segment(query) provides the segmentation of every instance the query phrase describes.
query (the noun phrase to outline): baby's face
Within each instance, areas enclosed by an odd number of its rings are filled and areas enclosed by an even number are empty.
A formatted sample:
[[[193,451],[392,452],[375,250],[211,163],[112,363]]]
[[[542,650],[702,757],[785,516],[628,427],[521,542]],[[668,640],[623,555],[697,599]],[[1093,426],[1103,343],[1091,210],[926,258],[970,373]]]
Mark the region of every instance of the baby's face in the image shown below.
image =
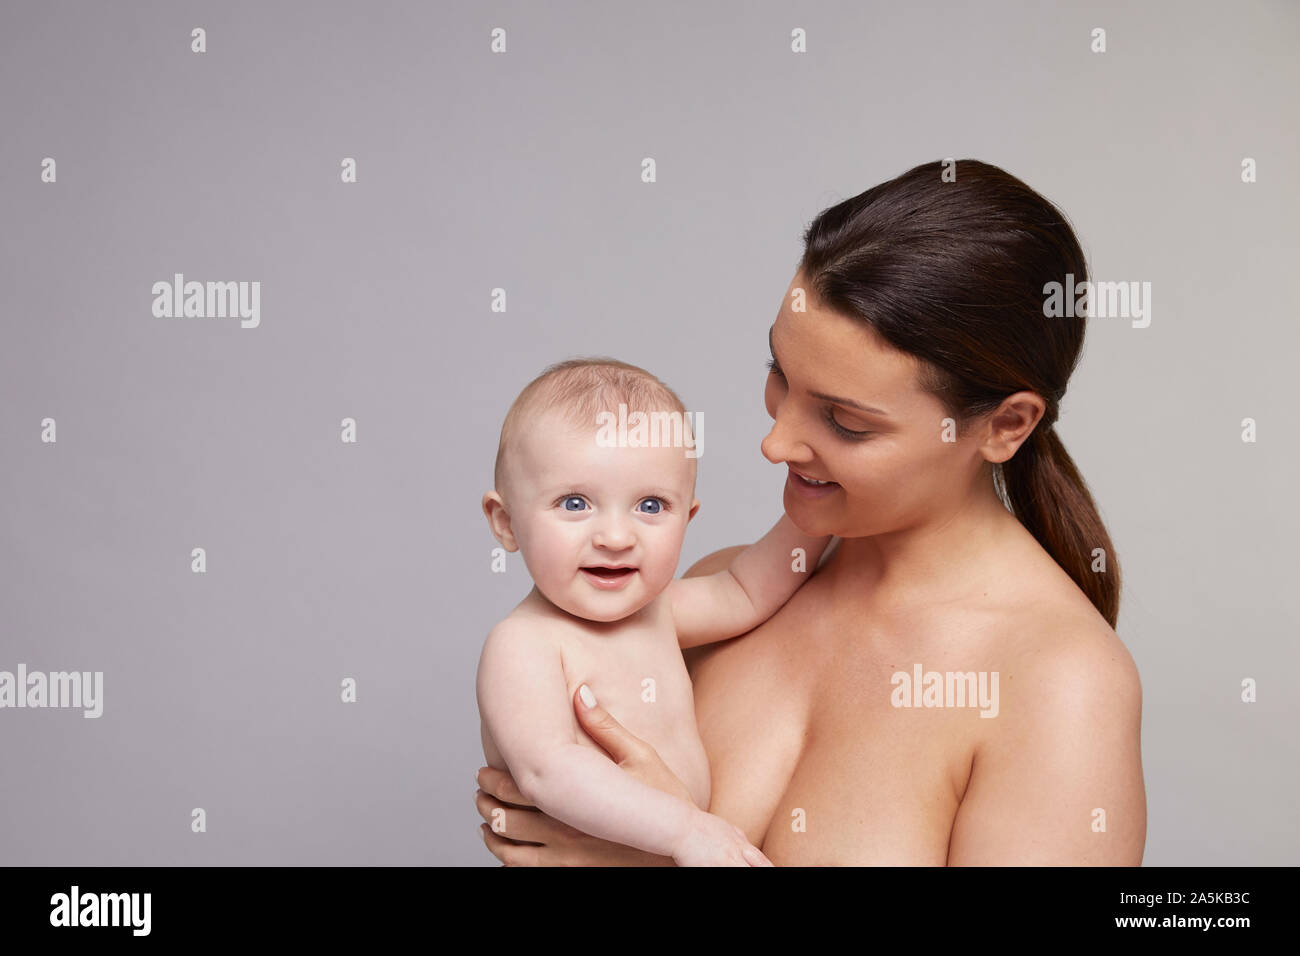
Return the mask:
[[[507,465],[510,525],[535,585],[549,601],[576,617],[601,622],[617,621],[640,610],[662,591],[674,577],[687,524],[698,505],[693,496],[696,464],[681,447],[631,448],[598,446],[596,421],[588,428],[576,426],[552,411],[523,424],[520,443]]]

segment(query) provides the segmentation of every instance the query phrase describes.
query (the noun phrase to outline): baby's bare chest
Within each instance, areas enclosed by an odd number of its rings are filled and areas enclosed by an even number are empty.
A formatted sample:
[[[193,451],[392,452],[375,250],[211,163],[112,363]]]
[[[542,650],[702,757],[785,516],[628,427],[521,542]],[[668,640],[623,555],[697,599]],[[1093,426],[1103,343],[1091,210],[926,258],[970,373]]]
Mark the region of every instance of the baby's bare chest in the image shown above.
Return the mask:
[[[674,632],[662,629],[643,629],[634,633],[605,639],[576,638],[563,640],[561,652],[569,694],[573,695],[582,684],[587,684],[603,707],[632,732],[670,728],[686,717],[694,724],[694,709],[690,680]]]
[[[630,732],[651,744],[669,766],[697,797],[697,802],[708,806],[708,764],[696,723],[691,682],[672,628],[655,628],[618,636],[611,640],[573,639],[561,643],[561,653],[570,700],[582,684],[587,684],[601,705]],[[580,741],[590,743],[589,738],[579,732]]]

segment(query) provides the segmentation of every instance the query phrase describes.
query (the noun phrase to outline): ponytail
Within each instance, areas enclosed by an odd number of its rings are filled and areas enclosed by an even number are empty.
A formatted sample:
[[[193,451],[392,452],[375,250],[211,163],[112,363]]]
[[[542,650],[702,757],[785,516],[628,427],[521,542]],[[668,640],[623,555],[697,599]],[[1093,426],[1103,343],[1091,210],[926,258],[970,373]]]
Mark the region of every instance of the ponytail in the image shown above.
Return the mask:
[[[1015,516],[1084,593],[1113,629],[1117,623],[1121,585],[1119,565],[1111,541],[1084,480],[1054,429],[1038,427],[1012,458],[1001,464],[1000,489]],[[1101,570],[1092,570],[1099,559]],[[1095,549],[1103,549],[1100,556],[1094,555]]]

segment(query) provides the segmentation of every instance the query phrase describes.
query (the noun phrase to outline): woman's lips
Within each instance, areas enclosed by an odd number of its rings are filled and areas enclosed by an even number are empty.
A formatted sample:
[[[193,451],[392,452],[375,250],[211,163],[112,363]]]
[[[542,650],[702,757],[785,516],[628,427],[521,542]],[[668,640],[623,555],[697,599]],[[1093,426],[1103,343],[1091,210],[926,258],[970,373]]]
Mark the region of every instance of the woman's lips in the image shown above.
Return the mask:
[[[789,467],[788,486],[805,498],[822,498],[832,494],[839,490],[841,486],[837,483],[828,481],[823,483],[811,480]]]
[[[637,574],[637,569],[629,567],[617,568],[609,568],[594,566],[580,568],[585,578],[597,588],[605,590],[620,590]]]

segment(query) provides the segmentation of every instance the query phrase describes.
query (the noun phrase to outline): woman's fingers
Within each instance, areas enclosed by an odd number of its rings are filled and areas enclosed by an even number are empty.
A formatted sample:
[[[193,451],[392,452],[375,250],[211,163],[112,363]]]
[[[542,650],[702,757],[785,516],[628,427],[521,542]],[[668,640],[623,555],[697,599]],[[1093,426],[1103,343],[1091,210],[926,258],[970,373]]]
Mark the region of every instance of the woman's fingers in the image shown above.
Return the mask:
[[[506,866],[539,866],[546,865],[542,857],[543,847],[514,843],[493,833],[488,823],[479,827],[485,843],[491,853]]]
[[[609,754],[616,764],[644,783],[694,805],[695,799],[688,787],[671,770],[652,746],[629,732],[601,706],[586,684],[580,686],[573,700],[578,721],[583,730],[602,748]]]
[[[557,834],[558,829],[567,826],[533,809],[507,806],[481,790],[475,793],[475,805],[479,813],[493,833],[511,840],[519,840],[537,843],[547,843]]]
[[[534,806],[534,804],[523,796],[509,772],[490,767],[482,767],[478,772],[476,780],[480,789],[505,803],[520,806]]]
[[[566,826],[536,810],[533,804],[524,797],[508,772],[489,767],[480,768],[477,777],[480,788],[474,795],[475,805],[491,833],[510,840],[520,840],[543,844],[555,836],[558,827]]]
[[[646,745],[641,739],[631,734],[601,706],[587,685],[583,683],[574,695],[574,705],[578,721],[587,734],[611,756],[615,763],[622,764],[628,760],[644,757]]]

